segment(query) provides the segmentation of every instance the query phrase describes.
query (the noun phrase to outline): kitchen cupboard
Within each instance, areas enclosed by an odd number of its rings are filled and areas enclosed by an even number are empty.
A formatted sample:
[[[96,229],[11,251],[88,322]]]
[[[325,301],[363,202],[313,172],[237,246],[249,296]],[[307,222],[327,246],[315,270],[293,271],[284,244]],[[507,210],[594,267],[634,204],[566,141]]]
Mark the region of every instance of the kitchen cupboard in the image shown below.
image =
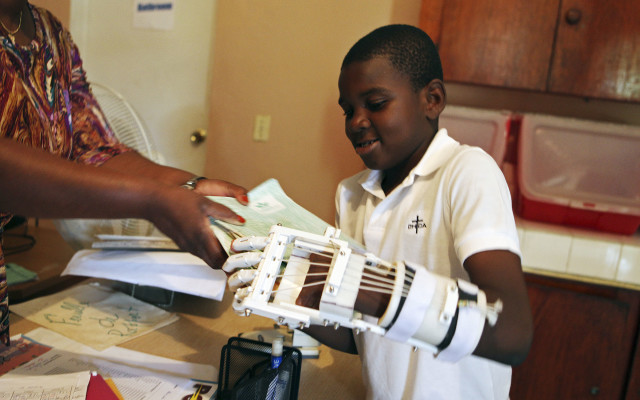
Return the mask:
[[[442,60],[446,81],[477,84],[597,98],[640,102],[640,24],[637,19],[640,14],[640,0],[619,0],[612,2],[588,0],[423,0],[419,26],[432,36],[438,46]]]
[[[527,274],[526,278],[534,320],[535,333],[531,351],[524,363],[513,368],[513,377],[510,397],[515,400],[534,399],[640,399],[640,357],[637,353],[638,325],[640,314],[640,292],[624,289]]]

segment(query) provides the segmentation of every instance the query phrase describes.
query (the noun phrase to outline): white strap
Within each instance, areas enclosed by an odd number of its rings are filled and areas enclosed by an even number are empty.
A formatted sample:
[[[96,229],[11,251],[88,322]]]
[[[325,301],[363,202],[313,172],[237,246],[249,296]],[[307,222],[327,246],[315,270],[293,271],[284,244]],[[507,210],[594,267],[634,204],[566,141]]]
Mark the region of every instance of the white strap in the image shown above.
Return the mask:
[[[436,279],[425,268],[417,268],[408,294],[396,321],[386,333],[385,336],[393,340],[405,342],[413,336],[418,330],[422,323],[423,317],[427,311],[434,295],[436,288]]]
[[[455,362],[473,353],[478,344],[482,334],[486,317],[482,309],[486,308],[486,297],[484,292],[476,290],[478,296],[477,305],[459,306],[457,323],[453,337],[449,345],[437,354],[437,358],[442,361]]]

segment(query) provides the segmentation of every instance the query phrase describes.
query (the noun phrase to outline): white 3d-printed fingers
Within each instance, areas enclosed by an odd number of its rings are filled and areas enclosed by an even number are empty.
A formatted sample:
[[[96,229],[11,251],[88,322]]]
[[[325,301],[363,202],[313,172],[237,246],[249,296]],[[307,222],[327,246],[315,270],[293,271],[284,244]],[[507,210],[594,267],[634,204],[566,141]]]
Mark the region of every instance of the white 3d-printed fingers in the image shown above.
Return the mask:
[[[263,253],[259,252],[243,252],[245,253],[240,253],[229,256],[226,261],[222,267],[224,271],[229,273],[239,269],[247,268],[252,267],[258,264],[263,257]]]
[[[261,250],[265,248],[269,241],[269,237],[264,237],[246,236],[248,237],[243,237],[233,240],[231,244],[231,250],[235,252],[248,251],[257,250]]]

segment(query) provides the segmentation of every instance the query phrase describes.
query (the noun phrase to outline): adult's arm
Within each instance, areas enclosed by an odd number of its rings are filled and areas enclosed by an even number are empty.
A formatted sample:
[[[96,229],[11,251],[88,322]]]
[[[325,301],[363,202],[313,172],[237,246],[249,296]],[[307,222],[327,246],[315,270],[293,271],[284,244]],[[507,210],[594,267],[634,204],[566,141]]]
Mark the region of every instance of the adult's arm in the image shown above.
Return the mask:
[[[132,171],[141,178],[147,179],[173,186],[179,186],[183,184],[188,180],[194,177],[194,174],[186,171],[171,167],[159,165],[145,158],[136,152],[125,152],[114,157],[105,162],[101,167],[113,171],[125,173]],[[198,181],[195,192],[205,196],[222,196],[233,197],[243,204],[248,203],[247,193],[246,189],[237,185],[220,180],[212,179]]]
[[[150,179],[146,172],[126,171],[111,167],[102,168],[78,164],[58,158],[41,150],[27,147],[10,139],[0,137],[0,210],[28,216],[47,218],[142,218],[148,220],[185,250],[201,258],[212,267],[220,267],[226,256],[209,225],[209,216],[233,223],[241,223],[245,221],[229,209],[208,199],[195,191],[186,190],[178,185]],[[218,190],[217,194],[232,193],[242,201],[245,190],[234,185],[215,181],[207,184],[207,188],[215,186]],[[176,183],[190,174],[176,172],[174,178]],[[165,167],[150,167],[151,171],[162,171]]]

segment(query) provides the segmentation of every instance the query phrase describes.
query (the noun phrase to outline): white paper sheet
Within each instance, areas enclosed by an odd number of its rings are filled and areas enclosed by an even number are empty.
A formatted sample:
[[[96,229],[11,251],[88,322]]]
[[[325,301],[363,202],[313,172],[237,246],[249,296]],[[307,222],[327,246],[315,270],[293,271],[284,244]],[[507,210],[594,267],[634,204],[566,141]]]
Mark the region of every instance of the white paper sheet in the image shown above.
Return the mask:
[[[61,275],[78,275],[115,280],[135,284],[151,286],[221,301],[224,294],[226,283],[226,274],[221,270],[214,270],[199,258],[184,252],[162,251],[98,250],[81,250],[74,255]]]
[[[12,306],[12,312],[73,339],[99,350],[124,342],[148,332],[176,321],[179,316],[124,294],[96,284],[85,284],[51,295],[42,297]]]
[[[90,371],[79,372],[46,376],[34,376],[6,375],[0,378],[0,400],[74,400],[85,400],[90,377]]]
[[[22,336],[45,346],[76,353],[88,355],[94,358],[98,358],[118,364],[125,364],[134,367],[169,375],[203,381],[209,381],[217,379],[218,373],[217,368],[208,364],[189,363],[127,349],[115,346],[99,351],[68,338],[56,332],[45,328],[39,327]]]
[[[29,339],[54,348],[37,358],[9,372],[6,376],[43,376],[88,370],[97,371],[106,379],[111,379],[126,400],[180,399],[193,393],[195,384],[203,382],[211,386],[201,398],[212,399],[217,386],[215,383],[218,373],[216,368],[210,365],[187,363],[121,348],[113,347],[102,351],[98,351],[45,328],[38,328],[22,336]]]

